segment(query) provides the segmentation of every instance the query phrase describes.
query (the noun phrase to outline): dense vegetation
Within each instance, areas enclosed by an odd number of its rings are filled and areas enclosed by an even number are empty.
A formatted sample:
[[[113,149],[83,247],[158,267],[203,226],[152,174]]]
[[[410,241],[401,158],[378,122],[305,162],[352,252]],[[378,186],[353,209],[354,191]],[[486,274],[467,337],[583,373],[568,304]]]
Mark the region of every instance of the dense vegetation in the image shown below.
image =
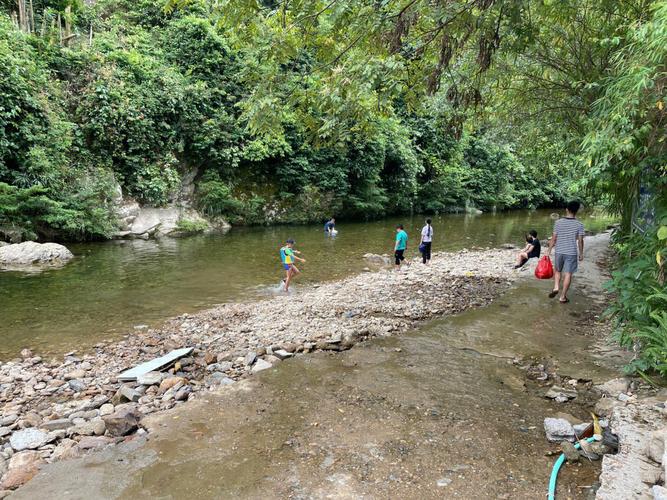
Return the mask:
[[[124,195],[157,206],[180,201],[182,179],[195,174],[194,204],[204,213],[242,223],[315,221],[331,214],[344,217],[369,217],[413,211],[435,212],[470,206],[486,209],[535,206],[556,203],[575,195],[617,213],[623,222],[614,242],[621,259],[611,287],[620,298],[614,311],[622,342],[643,348],[635,369],[667,371],[667,328],[664,267],[667,256],[667,163],[665,91],[667,80],[667,2],[663,0],[216,0],[102,0],[85,7],[79,0],[0,0],[0,201],[0,228],[5,238],[105,238],[114,231],[113,208],[119,186]]]
[[[0,225],[8,237],[77,239],[107,237],[113,230],[112,204],[117,183],[125,195],[157,207],[177,200],[182,175],[197,170],[195,204],[204,212],[244,223],[315,221],[334,213],[341,217],[374,217],[389,213],[444,211],[469,206],[483,208],[532,207],[564,200],[569,184],[551,167],[531,160],[508,138],[498,137],[472,125],[455,129],[450,102],[440,94],[427,98],[417,107],[398,91],[385,97],[372,87],[383,84],[375,75],[353,94],[330,92],[314,72],[331,57],[292,38],[284,54],[272,55],[279,33],[269,33],[271,21],[263,18],[256,29],[228,30],[220,11],[208,8],[205,2],[194,2],[169,11],[158,1],[103,0],[90,7],[71,1],[35,0],[22,29],[9,19],[17,4],[9,1],[0,20],[0,63],[3,73],[0,96]]]

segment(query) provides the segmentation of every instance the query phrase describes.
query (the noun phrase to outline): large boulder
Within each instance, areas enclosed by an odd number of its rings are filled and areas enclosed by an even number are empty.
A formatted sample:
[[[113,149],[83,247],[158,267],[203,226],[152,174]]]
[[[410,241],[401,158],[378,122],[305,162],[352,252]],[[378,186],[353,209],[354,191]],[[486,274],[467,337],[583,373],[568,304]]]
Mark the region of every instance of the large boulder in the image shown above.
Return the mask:
[[[65,264],[73,258],[73,254],[64,246],[56,243],[38,243],[29,241],[23,243],[8,245],[0,247],[0,268],[11,270],[26,270],[37,269],[47,267],[59,267]]]

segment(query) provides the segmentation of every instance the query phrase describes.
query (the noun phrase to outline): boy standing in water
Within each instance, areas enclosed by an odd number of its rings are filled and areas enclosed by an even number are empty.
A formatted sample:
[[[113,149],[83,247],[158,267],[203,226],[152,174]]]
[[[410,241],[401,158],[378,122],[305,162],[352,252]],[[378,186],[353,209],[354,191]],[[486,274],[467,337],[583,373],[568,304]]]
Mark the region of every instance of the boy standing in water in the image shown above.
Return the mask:
[[[300,272],[294,264],[295,260],[306,263],[306,261],[295,254],[301,253],[293,249],[295,242],[293,239],[288,239],[285,246],[280,249],[280,256],[286,275],[285,279],[283,280],[285,293],[289,291],[289,287],[292,277]]]
[[[401,263],[405,260],[404,253],[407,247],[408,236],[404,229],[403,225],[399,224],[396,228],[396,236],[394,252],[396,269],[400,271]]]
[[[572,279],[572,274],[578,270],[578,261],[583,261],[584,243],[584,225],[575,217],[580,207],[580,203],[576,201],[570,201],[566,207],[566,216],[557,220],[554,226],[553,234],[548,246],[548,256],[555,246],[555,261],[554,286],[548,297],[552,298],[560,293],[560,303],[568,303],[567,293]],[[561,275],[563,279],[562,290],[560,290]]]

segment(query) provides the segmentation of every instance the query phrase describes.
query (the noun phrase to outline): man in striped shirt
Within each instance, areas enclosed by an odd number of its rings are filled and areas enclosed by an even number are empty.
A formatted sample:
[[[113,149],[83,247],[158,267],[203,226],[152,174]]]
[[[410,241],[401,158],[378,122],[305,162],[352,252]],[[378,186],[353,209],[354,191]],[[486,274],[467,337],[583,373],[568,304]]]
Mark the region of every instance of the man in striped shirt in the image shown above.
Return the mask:
[[[548,296],[552,298],[560,293],[560,303],[568,303],[567,293],[572,279],[572,274],[578,270],[578,261],[583,261],[584,251],[584,225],[575,217],[580,207],[580,203],[576,201],[570,201],[566,207],[566,216],[556,221],[551,239],[549,243],[548,253],[549,257],[553,248],[555,247],[555,260],[554,287]],[[561,277],[563,278],[562,289],[561,288]]]

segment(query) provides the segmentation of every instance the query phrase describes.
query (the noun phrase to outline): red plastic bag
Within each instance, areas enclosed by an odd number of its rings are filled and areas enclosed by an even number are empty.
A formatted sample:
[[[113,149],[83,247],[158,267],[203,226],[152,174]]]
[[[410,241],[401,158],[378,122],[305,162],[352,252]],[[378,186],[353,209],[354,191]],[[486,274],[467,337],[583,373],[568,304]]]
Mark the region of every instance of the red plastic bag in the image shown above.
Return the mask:
[[[535,274],[536,278],[541,279],[551,279],[554,274],[553,266],[551,261],[549,257],[545,255],[539,261],[537,266],[535,270]]]

